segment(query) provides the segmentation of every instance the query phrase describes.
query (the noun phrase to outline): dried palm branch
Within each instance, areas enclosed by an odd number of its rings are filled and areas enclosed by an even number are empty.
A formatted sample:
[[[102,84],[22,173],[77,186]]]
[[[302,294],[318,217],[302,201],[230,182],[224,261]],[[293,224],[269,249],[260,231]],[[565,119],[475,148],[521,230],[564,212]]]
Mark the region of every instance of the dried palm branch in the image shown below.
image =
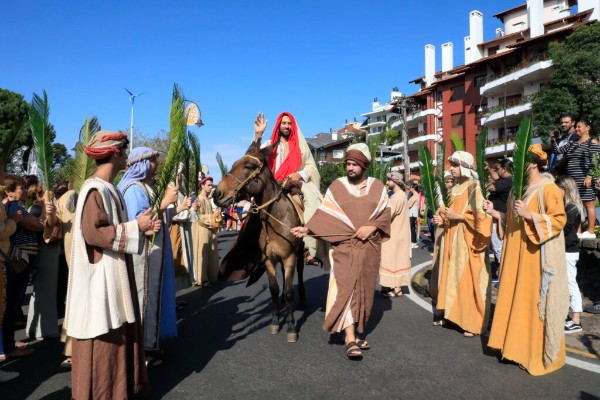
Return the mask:
[[[522,200],[524,194],[528,186],[530,177],[529,166],[532,160],[529,150],[532,140],[531,120],[526,116],[521,122],[519,129],[516,135],[515,145],[513,153],[513,194],[515,200]]]
[[[456,131],[452,131],[450,135],[450,139],[454,148],[454,151],[465,151],[465,144],[463,139]]]
[[[199,141],[196,136],[192,133],[188,131],[188,140],[191,151],[191,155],[193,163],[194,171],[194,176],[190,176],[190,183],[189,181],[190,191],[194,191],[202,168],[201,164],[200,151],[200,145]]]
[[[487,144],[488,132],[487,127],[483,127],[480,132],[477,136],[476,143],[476,162],[478,177],[483,198],[487,198],[488,194],[488,185],[490,173],[488,168],[486,168],[485,161],[485,156]]]
[[[421,178],[420,182],[425,191],[427,204],[430,209],[435,213],[439,207],[440,203],[440,194],[436,187],[436,179],[434,170],[434,166],[431,154],[428,148],[426,146],[419,148],[419,157]]]
[[[29,118],[33,139],[33,146],[36,159],[40,172],[40,182],[48,189],[52,187],[54,183],[53,158],[53,152],[51,130],[49,120],[49,114],[50,110],[46,92],[44,90],[43,98],[34,93],[29,111]]]
[[[78,194],[83,184],[96,170],[96,162],[85,154],[84,147],[95,133],[102,129],[96,116],[92,116],[91,118],[86,118],[84,125],[80,128],[79,139],[75,147],[75,167],[73,172],[72,183],[74,191]]]

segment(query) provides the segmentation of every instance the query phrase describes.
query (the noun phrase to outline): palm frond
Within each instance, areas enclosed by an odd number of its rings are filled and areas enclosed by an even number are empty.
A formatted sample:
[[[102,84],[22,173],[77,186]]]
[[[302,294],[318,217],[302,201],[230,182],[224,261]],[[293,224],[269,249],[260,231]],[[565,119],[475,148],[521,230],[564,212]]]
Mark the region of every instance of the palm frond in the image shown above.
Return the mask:
[[[532,159],[529,150],[532,140],[531,120],[526,116],[521,122],[515,140],[515,145],[513,153],[513,192],[515,200],[522,200],[524,194],[529,183],[530,174],[529,171],[529,165]]]
[[[489,169],[485,167],[485,157],[487,144],[488,132],[487,127],[483,127],[477,136],[476,143],[476,161],[477,171],[481,190],[483,198],[487,198],[488,192],[489,173]]]
[[[419,148],[419,157],[421,178],[420,182],[425,192],[428,207],[435,213],[439,207],[440,199],[439,193],[436,189],[436,184],[435,169],[432,157],[429,149],[425,146]]]
[[[463,139],[456,131],[452,131],[450,135],[450,139],[452,143],[455,152],[456,151],[465,151],[465,144]]]
[[[178,166],[181,159],[185,153],[185,148],[187,129],[186,117],[184,107],[185,101],[178,85],[174,84],[173,99],[170,111],[170,117],[169,150],[165,162],[158,175],[154,189],[154,195],[151,201],[151,208],[157,211],[170,183],[175,181]]]
[[[190,187],[190,191],[194,191],[202,168],[201,164],[200,151],[200,145],[199,141],[196,136],[192,133],[188,131],[188,141],[191,149],[191,153],[194,169],[194,176],[190,177],[190,181],[189,183]]]
[[[220,154],[220,153],[217,152],[216,156],[216,160],[219,167],[221,173],[221,177],[223,178],[227,175],[228,171],[228,169],[226,165],[224,163]]]
[[[78,194],[83,184],[96,170],[96,163],[85,154],[84,147],[95,133],[102,129],[96,116],[92,116],[91,118],[86,118],[84,125],[80,128],[79,139],[75,147],[75,167],[73,173],[72,182],[73,188]]]
[[[51,130],[49,122],[49,116],[50,110],[46,92],[44,90],[42,97],[34,93],[30,107],[29,116],[33,139],[33,144],[36,161],[40,170],[40,181],[48,190],[54,185],[53,162],[53,151],[51,134]]]
[[[444,178],[445,171],[446,153],[446,143],[442,142],[438,152],[436,181],[437,181],[438,188],[441,194],[440,205],[450,206],[450,191],[446,189]]]

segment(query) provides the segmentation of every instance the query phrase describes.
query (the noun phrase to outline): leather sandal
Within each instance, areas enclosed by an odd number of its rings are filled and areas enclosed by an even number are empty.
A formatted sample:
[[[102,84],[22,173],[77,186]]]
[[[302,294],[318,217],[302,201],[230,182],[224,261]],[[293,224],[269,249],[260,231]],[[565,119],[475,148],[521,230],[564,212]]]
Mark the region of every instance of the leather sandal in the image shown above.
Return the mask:
[[[356,342],[357,346],[362,350],[368,350],[370,349],[370,345],[366,340],[358,339]]]
[[[362,360],[363,356],[363,354],[361,349],[356,342],[353,341],[346,344],[346,353],[347,357],[351,360],[355,360],[357,361]]]

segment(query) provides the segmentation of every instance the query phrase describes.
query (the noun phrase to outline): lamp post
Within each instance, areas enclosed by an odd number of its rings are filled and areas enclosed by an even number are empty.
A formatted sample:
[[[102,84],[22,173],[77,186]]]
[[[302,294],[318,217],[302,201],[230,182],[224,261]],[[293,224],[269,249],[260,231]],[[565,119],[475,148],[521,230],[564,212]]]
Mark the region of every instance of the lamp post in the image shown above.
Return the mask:
[[[408,142],[407,119],[407,111],[415,109],[415,105],[412,100],[407,98],[403,93],[402,95],[396,98],[396,105],[400,112],[400,116],[402,120],[402,128],[403,150],[403,154],[405,182],[408,182],[410,178],[410,158],[408,148]]]
[[[134,111],[134,104],[135,98],[142,95],[143,93],[138,94],[134,94],[126,88],[125,87],[126,92],[130,95],[129,96],[131,103],[131,110],[130,129],[129,150],[131,153],[133,146],[133,131]]]

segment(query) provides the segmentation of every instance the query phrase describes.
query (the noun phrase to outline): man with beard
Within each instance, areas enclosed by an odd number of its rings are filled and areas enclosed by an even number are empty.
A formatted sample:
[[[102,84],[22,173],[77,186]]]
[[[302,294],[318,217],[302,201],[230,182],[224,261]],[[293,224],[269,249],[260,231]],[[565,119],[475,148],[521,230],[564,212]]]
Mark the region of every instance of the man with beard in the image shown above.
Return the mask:
[[[81,189],[73,226],[73,237],[65,318],[64,324],[68,335],[72,338],[72,399],[124,399],[141,392],[148,387],[143,350],[143,337],[132,261],[129,254],[141,254],[144,234],[151,235],[160,229],[160,222],[155,220],[147,209],[135,219],[128,220],[126,207],[121,195],[112,183],[118,172],[124,169],[127,157],[126,151],[128,142],[126,134],[106,131],[100,131],[93,135],[84,151],[98,166],[94,176],[86,181]]]
[[[572,114],[563,114],[560,118],[560,123],[561,127],[559,131],[549,133],[552,140],[558,141],[558,148],[564,147],[567,143],[580,140],[575,130],[576,120]],[[547,169],[556,176],[561,175],[566,175],[567,173],[566,167],[567,167],[568,158],[566,154],[558,153],[552,153],[549,169]]]
[[[363,143],[350,145],[346,153],[346,176],[335,180],[328,189],[322,203],[305,227],[294,227],[290,231],[298,237],[304,237],[310,232],[330,243],[333,251],[329,288],[327,299],[325,321],[322,328],[333,333],[344,332],[347,356],[351,359],[358,360],[362,359],[362,351],[371,348],[365,339],[357,339],[356,332],[363,333],[372,308],[377,277],[380,264],[381,243],[390,237],[390,212],[386,188],[381,181],[364,175],[372,159],[367,145]]]
[[[319,188],[320,184],[320,177],[317,166],[306,141],[292,114],[288,112],[282,112],[277,119],[270,139],[260,144],[263,148],[273,143],[278,142],[268,160],[269,166],[276,180],[281,181],[287,179],[291,184],[300,183],[303,197],[304,211],[304,221],[310,219],[320,205],[322,198]],[[314,265],[318,263],[317,259],[327,261],[327,246],[314,238],[308,237],[304,239],[307,262]],[[269,121],[264,119],[264,114],[259,113],[254,123],[255,135],[254,140],[261,139]]]

